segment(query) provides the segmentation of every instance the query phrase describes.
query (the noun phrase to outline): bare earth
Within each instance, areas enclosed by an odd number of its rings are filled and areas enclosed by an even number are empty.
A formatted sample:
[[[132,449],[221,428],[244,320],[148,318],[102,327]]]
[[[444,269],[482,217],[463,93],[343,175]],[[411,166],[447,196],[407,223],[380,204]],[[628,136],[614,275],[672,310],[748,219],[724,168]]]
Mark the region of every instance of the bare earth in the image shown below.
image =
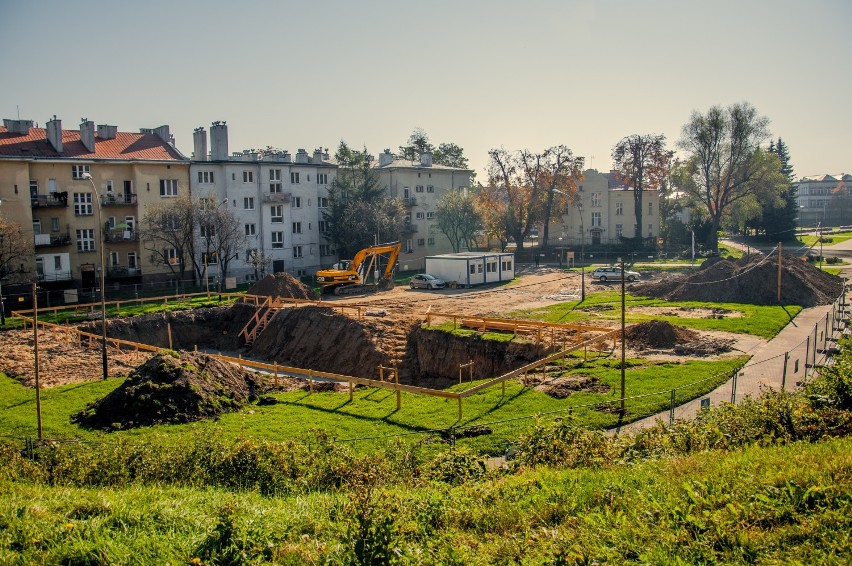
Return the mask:
[[[524,269],[519,272],[519,281],[509,286],[487,289],[447,289],[438,291],[412,290],[406,287],[399,287],[382,293],[342,299],[329,299],[330,304],[363,305],[368,323],[371,316],[379,315],[384,323],[397,320],[400,324],[425,320],[428,312],[454,313],[483,316],[500,316],[511,311],[533,309],[580,298],[580,275],[544,267]],[[68,340],[65,333],[40,332],[40,381],[43,387],[100,379],[102,375],[102,361],[98,342],[93,348],[81,347]],[[0,371],[29,386],[33,386],[33,334],[31,329],[0,332]],[[109,351],[109,373],[111,377],[123,376],[148,359],[153,354]],[[761,338],[716,332],[702,334],[707,337],[735,340],[733,355],[749,352],[762,342]],[[709,310],[697,309],[687,312],[668,307],[658,311],[675,311],[680,318],[699,318],[713,315],[732,316],[737,313],[714,313]],[[646,352],[637,355],[673,359],[688,359],[688,357],[662,352]],[[587,295],[610,287],[593,282],[586,277]],[[612,321],[598,320],[593,312],[589,312],[589,322],[600,326],[614,326]]]

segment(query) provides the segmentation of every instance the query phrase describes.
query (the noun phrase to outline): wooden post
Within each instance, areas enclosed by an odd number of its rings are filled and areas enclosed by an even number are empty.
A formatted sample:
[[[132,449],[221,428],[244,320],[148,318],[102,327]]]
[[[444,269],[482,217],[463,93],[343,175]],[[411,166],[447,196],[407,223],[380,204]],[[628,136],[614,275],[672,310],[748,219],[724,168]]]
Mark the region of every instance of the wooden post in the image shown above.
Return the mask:
[[[777,287],[777,299],[780,305],[781,301],[781,293],[782,271],[782,242],[778,241],[778,264]]]
[[[172,349],[173,349],[172,335],[170,321],[167,325],[168,341],[170,351]]]
[[[39,370],[38,325],[38,305],[37,284],[32,282],[33,304],[33,326],[34,348],[34,371],[37,417],[37,425],[38,439],[42,440],[43,434],[41,412],[40,387]]]
[[[194,352],[198,353],[197,352],[198,350],[197,345],[196,343],[194,346]]]
[[[354,388],[353,383],[350,379],[349,384],[349,401],[352,402],[353,400],[353,390]]]
[[[396,390],[396,409],[399,410],[401,409],[401,392],[398,387]],[[394,368],[395,382],[397,386],[399,383],[398,368]]]

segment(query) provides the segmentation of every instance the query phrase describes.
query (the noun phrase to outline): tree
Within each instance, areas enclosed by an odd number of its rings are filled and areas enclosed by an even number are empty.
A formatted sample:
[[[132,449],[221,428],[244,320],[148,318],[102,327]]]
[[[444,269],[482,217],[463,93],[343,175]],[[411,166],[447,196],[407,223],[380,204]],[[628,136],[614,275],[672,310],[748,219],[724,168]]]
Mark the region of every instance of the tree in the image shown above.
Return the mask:
[[[447,236],[454,252],[459,252],[463,245],[469,249],[473,246],[476,231],[481,225],[481,219],[476,209],[474,198],[460,191],[448,191],[437,200],[436,204],[437,226]]]
[[[352,257],[357,251],[380,241],[394,241],[400,239],[405,225],[405,210],[400,199],[386,198],[384,189],[379,186],[378,177],[370,166],[371,158],[366,149],[362,151],[352,150],[345,142],[341,141],[335,156],[338,166],[338,174],[329,189],[329,208],[323,212],[324,218],[329,224],[329,230],[324,237],[336,247],[339,257]]]
[[[799,211],[798,206],[797,192],[792,183],[794,179],[793,168],[790,163],[789,149],[779,137],[777,143],[771,140],[768,152],[777,156],[780,171],[787,181],[778,199],[767,199],[761,202],[762,208],[761,218],[757,225],[764,238],[770,241],[780,241],[795,239]]]
[[[612,152],[618,178],[625,187],[633,190],[635,221],[636,219],[634,236],[637,241],[642,237],[643,200],[644,190],[649,189],[660,190],[669,172],[674,152],[666,149],[665,135],[642,135],[634,134],[626,137],[616,144]]]
[[[433,153],[433,159],[434,163],[445,166],[466,169],[468,168],[468,160],[464,155],[464,149],[452,142],[448,143],[441,143]]]
[[[195,251],[196,203],[187,195],[182,195],[175,199],[153,204],[148,206],[142,220],[140,236],[144,249],[152,253],[153,258],[159,258],[168,268],[182,287],[189,261],[196,267]]]
[[[253,249],[248,252],[246,260],[246,263],[254,269],[255,280],[259,280],[260,278],[264,277],[272,262],[272,258],[266,255],[262,248],[261,250]]]
[[[32,237],[25,234],[20,224],[0,217],[0,324],[5,325],[5,307],[2,297],[2,282],[15,283],[22,283],[26,281],[31,270],[24,266],[32,261],[34,250]]]
[[[198,248],[203,250],[201,262],[195,265],[199,278],[206,276],[208,262],[214,257],[219,266],[219,276],[218,287],[221,292],[224,278],[227,276],[229,264],[246,244],[246,236],[239,221],[232,210],[226,206],[228,201],[219,202],[215,199],[200,198],[197,205],[199,232],[199,243]]]
[[[489,151],[488,173],[490,190],[489,198],[503,200],[506,204],[503,220],[506,224],[505,231],[515,243],[518,250],[523,249],[523,241],[529,236],[533,226],[543,223],[545,246],[548,236],[548,223],[556,211],[561,211],[575,193],[577,180],[582,178],[581,173],[583,158],[576,158],[565,145],[551,147],[540,154],[525,150],[511,153],[502,148]]]
[[[493,185],[479,186],[474,195],[475,208],[482,220],[482,227],[488,241],[486,246],[490,248],[492,238],[497,240],[501,251],[505,251],[510,239],[508,231],[508,204],[503,190]]]
[[[781,175],[777,168],[773,170],[767,168],[766,152],[759,147],[768,136],[768,119],[758,115],[755,108],[746,102],[734,104],[726,108],[714,106],[704,114],[694,111],[689,121],[683,128],[679,146],[689,153],[688,166],[694,181],[694,196],[706,210],[711,229],[707,237],[707,247],[712,250],[718,250],[718,231],[725,216],[737,201],[754,196],[764,188],[776,182]]]
[[[428,136],[424,130],[420,128],[416,128],[409,137],[407,145],[399,146],[399,153],[400,157],[413,161],[417,161],[422,153],[434,153],[434,147],[429,141]]]
[[[407,145],[403,145],[399,146],[399,157],[413,161],[420,159],[420,156],[425,153],[431,153],[433,157],[433,163],[450,167],[463,168],[468,168],[468,161],[464,154],[464,149],[453,142],[441,143],[436,147],[429,141],[429,137],[423,129],[417,127],[409,137]]]

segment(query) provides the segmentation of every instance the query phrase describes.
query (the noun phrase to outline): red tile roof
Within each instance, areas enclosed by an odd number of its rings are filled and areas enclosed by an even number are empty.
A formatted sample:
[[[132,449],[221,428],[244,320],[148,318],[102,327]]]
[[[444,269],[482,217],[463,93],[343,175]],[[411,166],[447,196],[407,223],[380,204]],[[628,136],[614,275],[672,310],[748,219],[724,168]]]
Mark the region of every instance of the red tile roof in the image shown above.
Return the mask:
[[[80,133],[76,130],[62,130],[63,152],[57,152],[47,139],[45,128],[30,128],[28,134],[9,133],[6,127],[0,126],[0,158],[10,157],[27,158],[83,159],[175,161],[189,161],[181,153],[152,133],[141,133],[117,132],[115,139],[102,139],[95,135],[95,152],[89,152],[80,140]]]

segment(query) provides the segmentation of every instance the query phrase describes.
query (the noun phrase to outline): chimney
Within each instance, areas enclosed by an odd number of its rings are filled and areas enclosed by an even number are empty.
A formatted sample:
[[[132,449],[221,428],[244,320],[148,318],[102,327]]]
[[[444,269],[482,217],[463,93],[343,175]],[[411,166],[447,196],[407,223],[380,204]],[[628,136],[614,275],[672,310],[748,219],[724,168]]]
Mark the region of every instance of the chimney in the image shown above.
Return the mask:
[[[210,131],[211,151],[211,159],[214,161],[227,161],[229,156],[228,147],[228,134],[226,122],[222,121],[216,121],[212,123]]]
[[[307,164],[309,160],[308,154],[305,149],[300,148],[297,152],[295,162],[301,164]]]
[[[430,152],[425,152],[420,155],[421,165],[425,167],[431,167],[432,165],[432,153]]]
[[[47,122],[46,127],[46,136],[51,145],[57,153],[62,153],[63,149],[62,138],[62,131],[61,120],[57,119],[55,114],[52,119]]]
[[[95,153],[95,140],[94,136],[95,126],[94,122],[87,119],[88,118],[83,118],[80,125],[80,139],[82,143],[90,153]]]
[[[153,132],[159,139],[166,143],[173,143],[173,140],[170,135],[169,130],[169,125],[164,125],[154,129]]]
[[[106,140],[115,139],[117,134],[117,126],[103,124],[97,126],[97,134],[99,139]]]
[[[379,156],[379,166],[384,167],[391,164],[393,161],[393,155],[389,149],[385,149]]]
[[[29,129],[33,127],[33,120],[13,119],[4,119],[3,121],[8,133],[12,133],[25,135],[29,135]]]
[[[286,163],[291,163],[291,155],[288,151],[284,151],[282,157],[283,162]]]
[[[314,150],[311,162],[314,164],[322,164],[323,162],[323,153],[322,148],[318,148]]]
[[[203,127],[199,127],[194,130],[193,136],[194,148],[193,159],[196,161],[208,161],[207,142],[207,133]]]

